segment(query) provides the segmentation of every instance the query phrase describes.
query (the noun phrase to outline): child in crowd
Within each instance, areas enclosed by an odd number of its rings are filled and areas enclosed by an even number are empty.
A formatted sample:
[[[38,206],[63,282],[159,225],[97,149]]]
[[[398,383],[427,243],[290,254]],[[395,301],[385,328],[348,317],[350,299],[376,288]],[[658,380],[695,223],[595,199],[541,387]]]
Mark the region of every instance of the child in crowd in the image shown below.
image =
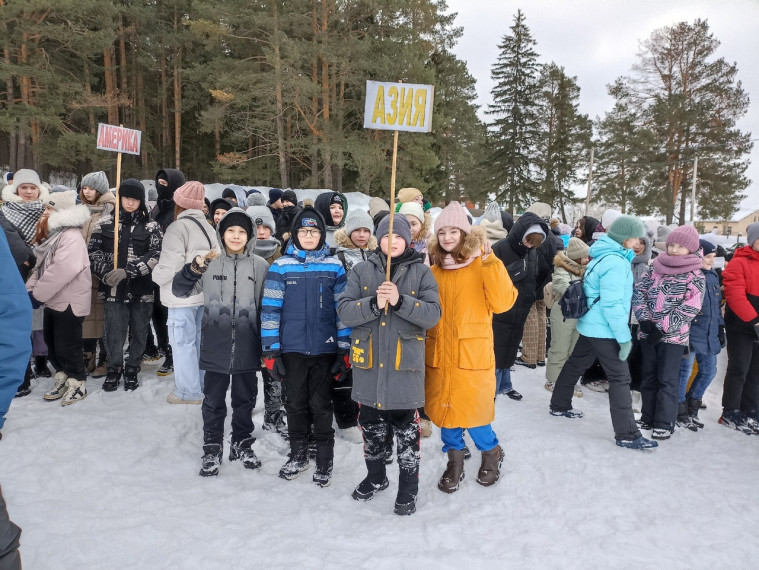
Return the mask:
[[[653,429],[652,438],[659,440],[667,440],[673,432],[678,411],[678,390],[682,357],[689,344],[690,323],[701,309],[705,283],[701,269],[702,257],[698,252],[700,247],[698,233],[693,226],[679,226],[666,237],[666,250],[658,255],[635,288],[633,300],[633,309],[638,320],[642,354],[642,377],[641,381],[642,411],[640,422],[642,429]]]
[[[725,326],[721,308],[721,291],[719,277],[712,267],[716,258],[716,245],[702,238],[699,242],[703,257],[701,269],[705,280],[705,286],[701,310],[691,322],[689,342],[691,347],[688,355],[682,358],[680,369],[679,392],[677,425],[694,431],[705,426],[699,421],[698,413],[704,393],[715,376],[717,369],[717,356],[725,344]],[[687,387],[695,359],[698,363],[698,371],[687,393]]]
[[[462,430],[467,430],[483,457],[476,482],[487,487],[498,481],[504,454],[491,425],[495,414],[495,368],[491,322],[494,313],[503,313],[511,308],[516,300],[517,293],[502,262],[494,255],[488,242],[477,228],[473,229],[461,204],[452,200],[435,220],[435,232],[430,247],[432,271],[439,288],[442,317],[438,324],[428,331],[426,358],[425,408],[432,421],[441,428],[443,450],[448,456],[448,464],[437,486],[444,493],[456,492],[464,476],[465,443]]]
[[[223,216],[233,207],[233,204],[227,200],[223,198],[216,198],[211,204],[210,209],[212,225],[218,228],[218,224]]]
[[[257,469],[261,464],[252,447],[254,443],[252,413],[257,397],[257,372],[261,367],[259,315],[268,265],[264,259],[254,254],[256,239],[251,218],[240,208],[235,207],[229,210],[219,222],[217,239],[225,249],[218,257],[198,255],[178,272],[173,280],[172,291],[178,297],[184,297],[202,290],[204,305],[202,324],[202,338],[199,367],[205,371],[202,409],[204,443],[200,476],[217,476],[222,458],[224,423],[227,413],[225,399],[231,376],[232,431],[229,461],[241,460],[246,469]]]
[[[383,219],[378,228],[381,252],[373,253],[368,261],[357,264],[349,273],[347,286],[338,304],[338,312],[342,321],[352,328],[350,355],[353,373],[353,399],[360,405],[359,420],[363,437],[364,453],[368,474],[353,492],[353,499],[366,501],[388,486],[385,462],[386,441],[395,432],[399,470],[399,484],[395,507],[395,514],[408,515],[415,512],[420,462],[420,431],[417,409],[424,404],[424,383],[425,331],[438,323],[441,313],[436,281],[420,255],[408,246],[411,242],[410,225],[402,215],[395,215],[391,245],[388,238],[390,217]],[[387,251],[391,251],[390,280],[386,280]]]
[[[737,249],[722,274],[726,301],[725,321],[728,361],[724,382],[722,401],[723,411],[719,421],[723,425],[742,431],[747,434],[759,434],[759,342],[757,342],[759,335],[759,221],[749,225],[747,229],[747,245]]]
[[[308,468],[308,434],[311,421],[316,445],[316,470],[313,477],[314,484],[324,487],[329,485],[333,468],[334,439],[330,386],[335,375],[345,373],[350,331],[342,324],[336,312],[337,298],[345,289],[346,273],[340,261],[329,254],[329,249],[325,243],[326,231],[324,219],[313,207],[306,206],[296,215],[291,229],[292,237],[283,256],[273,262],[267,274],[262,310],[262,344],[267,367],[275,378],[287,381],[286,411],[290,443],[290,457],[278,474],[285,479],[293,479]]]
[[[38,307],[44,305],[44,333],[50,361],[56,370],[53,388],[43,396],[47,400],[62,400],[62,406],[73,404],[87,396],[85,384],[87,377],[83,359],[82,336],[82,323],[85,316],[89,314],[92,283],[87,248],[82,235],[82,228],[91,216],[86,206],[76,204],[76,191],[65,191],[52,194],[44,201],[45,209],[37,224],[35,252],[37,263],[26,285],[33,306]]]
[[[589,249],[586,243],[575,237],[571,237],[566,250],[558,252],[554,258],[554,271],[552,281],[552,293],[555,300],[550,313],[551,344],[548,354],[548,361],[546,369],[546,389],[552,391],[563,366],[571,354],[579,337],[577,329],[577,319],[565,319],[558,300],[563,296],[571,281],[582,279],[588,261]],[[582,390],[576,385],[574,389],[574,397],[582,397]]]
[[[583,287],[590,310],[577,321],[577,329],[580,335],[571,355],[564,365],[555,383],[550,405],[550,415],[571,418],[583,418],[583,413],[572,408],[573,389],[577,380],[592,362],[598,358],[609,381],[609,405],[616,443],[620,448],[645,449],[658,446],[657,442],[644,438],[637,427],[631,406],[630,376],[626,361],[632,345],[628,321],[633,290],[633,280],[630,262],[634,256],[632,248],[645,230],[641,221],[634,217],[623,215],[613,222],[607,233],[600,236],[589,249],[589,254],[592,259],[585,270]]]
[[[428,239],[432,222],[429,214],[425,212],[421,204],[416,201],[412,201],[401,204],[399,209],[399,213],[404,215],[410,226],[411,230],[411,238],[412,242],[409,246],[422,255],[424,263],[429,266],[429,259],[427,239]]]
[[[325,239],[328,246],[333,247],[336,245],[335,240],[335,232],[345,226],[345,217],[348,211],[348,203],[345,195],[337,192],[323,192],[317,196],[314,202],[314,207],[322,216],[325,221],[326,234]]]

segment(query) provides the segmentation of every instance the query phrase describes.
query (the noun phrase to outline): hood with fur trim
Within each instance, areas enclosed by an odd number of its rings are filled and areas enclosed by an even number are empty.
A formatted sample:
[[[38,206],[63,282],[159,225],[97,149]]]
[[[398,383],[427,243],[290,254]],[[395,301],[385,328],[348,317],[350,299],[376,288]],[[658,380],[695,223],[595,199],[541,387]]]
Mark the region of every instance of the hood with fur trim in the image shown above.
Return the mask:
[[[560,251],[555,255],[553,260],[554,268],[561,268],[575,276],[582,277],[586,268],[567,256],[564,251]]]
[[[344,229],[338,229],[334,235],[334,240],[335,244],[338,248],[351,249],[358,249],[346,233]],[[375,236],[371,234],[366,249],[368,251],[374,251],[378,246],[378,244]]]
[[[23,201],[14,191],[14,187],[11,185],[7,185],[2,191],[2,197],[3,201],[7,202],[22,203]],[[49,196],[49,191],[47,185],[43,183],[39,186],[40,194],[37,201],[45,201]]]
[[[48,228],[50,232],[60,229],[64,229],[72,227],[81,228],[89,221],[91,215],[88,207],[84,205],[80,204],[64,210],[52,212],[48,219]]]

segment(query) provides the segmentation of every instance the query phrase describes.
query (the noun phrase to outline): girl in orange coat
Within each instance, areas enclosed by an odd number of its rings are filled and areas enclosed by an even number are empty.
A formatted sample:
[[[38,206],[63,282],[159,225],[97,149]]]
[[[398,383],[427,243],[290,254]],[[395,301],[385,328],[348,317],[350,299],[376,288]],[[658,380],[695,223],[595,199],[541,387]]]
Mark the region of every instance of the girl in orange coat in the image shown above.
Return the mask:
[[[490,424],[494,418],[495,366],[493,346],[492,315],[510,310],[518,295],[502,262],[494,255],[484,235],[475,233],[461,204],[454,201],[447,206],[436,219],[429,251],[433,274],[439,287],[442,317],[437,326],[429,330],[426,348],[426,412],[434,423],[441,428],[443,451],[448,453],[448,465],[438,484],[439,489],[447,493],[456,492],[463,477],[464,448],[463,429],[467,429],[476,446],[483,454],[477,482],[488,487],[498,480],[503,451]]]

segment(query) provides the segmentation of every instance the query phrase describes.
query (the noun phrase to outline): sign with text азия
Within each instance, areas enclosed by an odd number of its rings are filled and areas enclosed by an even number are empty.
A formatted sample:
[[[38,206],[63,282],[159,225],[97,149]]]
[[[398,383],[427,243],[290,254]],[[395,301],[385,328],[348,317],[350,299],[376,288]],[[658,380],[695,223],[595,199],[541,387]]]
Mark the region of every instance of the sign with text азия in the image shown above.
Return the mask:
[[[140,155],[141,131],[117,126],[100,123],[98,127],[97,142],[97,149],[115,152]]]
[[[399,131],[422,132],[430,132],[432,125],[432,112],[434,96],[434,86],[421,84],[367,81],[364,122],[364,128]]]

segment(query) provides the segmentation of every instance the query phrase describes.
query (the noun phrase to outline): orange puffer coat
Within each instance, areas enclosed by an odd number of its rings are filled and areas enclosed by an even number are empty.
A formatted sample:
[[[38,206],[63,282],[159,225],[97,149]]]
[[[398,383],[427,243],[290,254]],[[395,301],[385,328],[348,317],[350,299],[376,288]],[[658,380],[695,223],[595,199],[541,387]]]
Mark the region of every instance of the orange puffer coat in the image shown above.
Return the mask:
[[[443,315],[437,326],[429,330],[426,345],[425,411],[437,426],[449,428],[484,426],[494,420],[495,366],[492,325],[492,315],[510,310],[517,297],[517,292],[503,264],[495,255],[491,253],[484,262],[479,256],[468,266],[457,269],[443,269],[437,266],[431,268],[438,285]]]

